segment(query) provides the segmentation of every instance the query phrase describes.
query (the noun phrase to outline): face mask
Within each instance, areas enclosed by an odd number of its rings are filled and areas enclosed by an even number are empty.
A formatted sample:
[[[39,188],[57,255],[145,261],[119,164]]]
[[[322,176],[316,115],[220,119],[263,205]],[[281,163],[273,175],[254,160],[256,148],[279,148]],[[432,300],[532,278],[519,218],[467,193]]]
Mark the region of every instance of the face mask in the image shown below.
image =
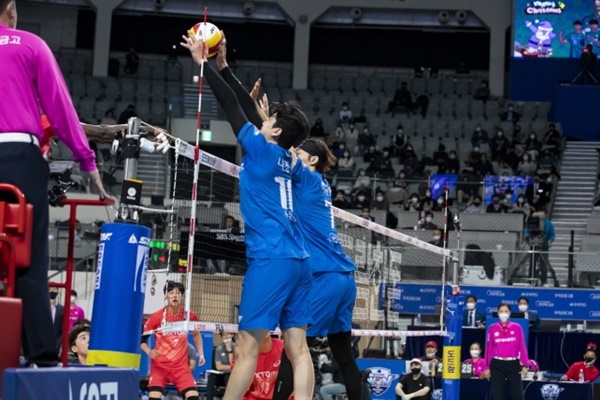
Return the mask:
[[[502,323],[504,323],[508,321],[509,317],[509,313],[500,313],[499,312],[498,317]]]
[[[512,195],[508,194],[504,196],[506,197],[505,198],[508,200],[510,200],[512,197]]]
[[[428,191],[425,193],[426,197],[430,197],[431,196],[431,192]]]
[[[534,135],[530,135],[530,139],[533,140],[537,137]]]
[[[344,145],[340,145],[339,148],[341,150],[342,150],[346,147]]]
[[[359,174],[360,176],[364,176],[365,174],[364,170],[363,172],[362,170]]]
[[[400,173],[399,176],[401,178],[405,178],[405,174],[404,173]]]
[[[75,296],[71,296],[71,303],[74,304],[76,303],[76,298]]]
[[[595,358],[591,357],[585,357],[584,360],[586,363],[590,364],[594,362],[595,360]]]
[[[430,217],[426,217],[425,220],[427,222],[431,222],[432,220],[432,218]]]
[[[228,343],[232,341],[232,339],[230,338],[227,338],[223,339],[223,341],[224,343]]]
[[[479,152],[479,148],[478,147],[474,147],[476,148],[473,148],[474,153],[475,152]]]
[[[524,203],[524,198],[519,198],[518,201],[519,205],[520,204]]]
[[[470,354],[472,358],[477,358],[480,354],[480,350],[470,350]]]
[[[548,180],[547,181],[548,183],[552,183],[552,178],[550,177],[546,179]]]
[[[403,131],[403,129],[398,129],[397,131],[399,135],[402,135]]]
[[[348,153],[344,153],[344,157],[347,158],[351,157],[350,156],[350,154]]]
[[[343,106],[343,110],[346,111],[348,110],[348,107],[347,106]]]
[[[476,129],[478,132],[481,131],[481,127],[476,127]]]
[[[510,107],[509,106],[508,111],[513,111],[513,109],[514,108]]]
[[[382,196],[378,196],[376,197],[377,201],[382,202],[384,199],[384,197]]]
[[[352,124],[349,125],[350,130],[353,130],[354,129],[354,125]]]
[[[467,303],[467,309],[470,310],[474,310],[475,308],[475,306],[476,304],[472,302],[468,302],[470,303]]]
[[[421,368],[411,368],[411,373],[412,371],[413,375],[419,375],[421,371]]]
[[[456,157],[456,155],[452,154],[450,154],[449,157],[451,159],[455,159]]]
[[[49,295],[50,299],[54,300],[55,299],[57,298],[58,293],[56,292],[49,292]]]
[[[363,201],[365,200],[365,196],[358,196],[358,200],[362,202]]]
[[[383,152],[383,156],[387,158],[389,156],[389,152]]]
[[[434,352],[427,352],[426,355],[427,358],[431,358],[435,357],[436,353],[436,351],[432,351]]]
[[[503,133],[502,132],[498,132],[497,135],[498,137],[502,137],[503,135]]]
[[[407,151],[412,152],[413,150],[413,148],[412,147],[408,147],[407,150]]]
[[[522,312],[526,312],[528,308],[528,305],[524,304],[519,304],[518,307],[519,311]]]
[[[412,198],[411,200],[413,204],[416,204],[418,202],[418,198]]]
[[[442,205],[444,201],[444,200],[440,198],[440,199],[437,200],[437,203],[440,205]]]
[[[433,236],[433,240],[436,241],[441,239],[441,237],[439,236]]]

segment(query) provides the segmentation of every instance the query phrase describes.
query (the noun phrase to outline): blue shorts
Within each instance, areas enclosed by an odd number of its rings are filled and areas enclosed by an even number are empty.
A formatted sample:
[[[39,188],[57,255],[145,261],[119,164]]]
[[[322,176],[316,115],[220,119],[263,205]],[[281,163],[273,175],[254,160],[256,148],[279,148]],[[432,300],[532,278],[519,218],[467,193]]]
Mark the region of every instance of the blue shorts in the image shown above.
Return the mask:
[[[311,290],[310,297],[312,305],[312,321],[308,328],[307,337],[320,337],[336,333],[351,331],[352,315],[355,303],[357,290],[355,280],[352,272],[325,272],[313,274],[313,284]]]
[[[311,321],[309,296],[312,279],[310,266],[307,260],[293,259],[250,259],[249,267],[243,281],[239,317],[239,330],[263,329],[274,330],[278,324],[281,330],[307,325]]]

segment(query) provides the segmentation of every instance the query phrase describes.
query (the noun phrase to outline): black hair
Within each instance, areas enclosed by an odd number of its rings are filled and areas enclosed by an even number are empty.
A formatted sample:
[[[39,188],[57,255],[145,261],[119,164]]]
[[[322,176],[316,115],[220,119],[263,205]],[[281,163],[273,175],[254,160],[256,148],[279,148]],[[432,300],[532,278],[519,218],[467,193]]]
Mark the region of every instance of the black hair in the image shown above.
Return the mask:
[[[71,295],[75,296],[76,298],[78,295],[78,294],[76,290],[72,289],[71,291]]]
[[[465,302],[466,302],[470,299],[473,299],[476,303],[477,301],[477,300],[476,296],[472,295],[470,295],[466,298]]]
[[[520,296],[517,302],[518,303],[520,303],[521,300],[524,300],[529,306],[529,300],[524,296]]]
[[[308,119],[298,103],[292,101],[292,102],[285,101],[273,104],[273,114],[276,120],[272,127],[281,128],[281,133],[277,140],[278,145],[283,148],[288,149],[292,147],[296,147],[302,143],[308,136],[310,128]]]
[[[501,307],[506,306],[510,312],[511,310],[512,312],[510,305],[508,303],[502,302],[498,305],[498,311]]]
[[[594,19],[593,19],[589,21],[589,25],[598,25],[598,20]]]
[[[68,334],[69,342],[69,347],[70,347],[74,346],[77,339],[80,333],[85,332],[90,332],[90,326],[85,324],[75,324],[71,330]]]
[[[582,26],[582,24],[583,26],[582,21],[578,20],[575,20],[573,23],[573,25],[578,25]]]
[[[482,349],[482,345],[478,342],[476,341],[472,343],[471,342],[471,346],[475,344],[479,346],[480,349]]]
[[[166,283],[163,290],[163,293],[166,294],[177,288],[181,292],[182,296],[185,292],[185,288],[183,284],[179,282],[169,280]]]
[[[309,155],[318,157],[318,161],[315,165],[315,170],[320,173],[323,174],[331,169],[331,166],[334,165],[336,160],[335,157],[325,142],[319,139],[307,138],[298,148],[306,151]]]

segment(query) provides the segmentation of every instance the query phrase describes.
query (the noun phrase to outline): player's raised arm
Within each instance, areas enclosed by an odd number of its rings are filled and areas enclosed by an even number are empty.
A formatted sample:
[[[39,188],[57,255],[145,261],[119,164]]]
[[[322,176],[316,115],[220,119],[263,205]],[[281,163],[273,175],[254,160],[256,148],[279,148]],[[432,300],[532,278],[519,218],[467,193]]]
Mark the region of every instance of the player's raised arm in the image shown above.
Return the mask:
[[[226,38],[224,32],[222,32],[223,38],[217,54],[216,61],[217,66],[228,85],[232,88],[236,95],[239,103],[247,117],[255,126],[260,127],[262,124],[263,120],[257,111],[255,102],[251,97],[247,90],[243,86],[228,65],[226,57]]]
[[[233,90],[225,81],[210,63],[208,63],[205,55],[203,55],[203,45],[201,41],[192,36],[182,36],[185,41],[180,43],[183,47],[187,48],[190,52],[194,61],[199,65],[205,63],[204,69],[205,77],[215,96],[223,108],[227,118],[232,127],[236,138],[242,128],[249,120],[240,106],[238,99]]]

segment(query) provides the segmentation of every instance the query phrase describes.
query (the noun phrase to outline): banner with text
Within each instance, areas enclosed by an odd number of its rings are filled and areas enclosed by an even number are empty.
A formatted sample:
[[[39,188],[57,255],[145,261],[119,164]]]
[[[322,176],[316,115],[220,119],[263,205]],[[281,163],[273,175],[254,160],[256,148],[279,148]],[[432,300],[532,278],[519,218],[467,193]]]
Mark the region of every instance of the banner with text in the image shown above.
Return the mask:
[[[536,310],[541,319],[554,319],[600,321],[600,293],[596,290],[557,288],[507,287],[492,288],[477,286],[461,286],[461,292],[465,297],[471,294],[478,298],[478,308],[483,311],[489,316],[495,311],[500,301],[510,304],[513,311],[517,311],[517,301],[519,297],[523,296],[528,298],[531,310]],[[387,297],[392,311],[404,314],[438,314],[440,309],[441,285],[396,283],[398,284],[387,284]],[[383,309],[385,302],[383,297],[384,291],[379,290],[379,309]]]

